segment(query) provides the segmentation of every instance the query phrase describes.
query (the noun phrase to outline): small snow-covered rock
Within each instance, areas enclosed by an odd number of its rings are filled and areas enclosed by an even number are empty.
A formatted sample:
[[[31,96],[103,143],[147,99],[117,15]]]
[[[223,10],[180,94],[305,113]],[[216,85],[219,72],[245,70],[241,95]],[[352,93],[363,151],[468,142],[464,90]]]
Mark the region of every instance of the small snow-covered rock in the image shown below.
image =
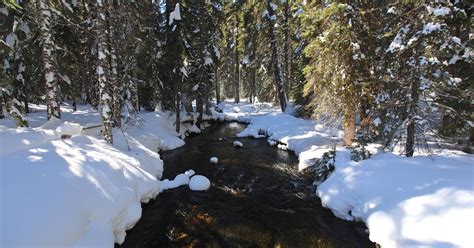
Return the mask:
[[[81,125],[76,123],[66,122],[64,122],[55,129],[56,133],[61,136],[64,135],[78,135],[81,133],[82,129]]]
[[[215,164],[219,163],[218,162],[218,158],[216,157],[211,157],[210,159],[210,163]]]
[[[195,171],[191,169],[187,171],[185,173],[183,173],[189,177],[193,176],[195,173]]]
[[[275,146],[277,143],[277,141],[273,140],[267,140],[268,144],[271,146]]]
[[[288,150],[288,146],[283,144],[279,144],[276,146],[280,149],[284,150]]]
[[[239,148],[243,147],[243,144],[239,141],[234,141],[233,143],[234,147],[241,147]]]
[[[204,191],[209,189],[211,184],[209,179],[207,177],[200,175],[196,175],[192,177],[189,183],[189,188],[194,191]]]

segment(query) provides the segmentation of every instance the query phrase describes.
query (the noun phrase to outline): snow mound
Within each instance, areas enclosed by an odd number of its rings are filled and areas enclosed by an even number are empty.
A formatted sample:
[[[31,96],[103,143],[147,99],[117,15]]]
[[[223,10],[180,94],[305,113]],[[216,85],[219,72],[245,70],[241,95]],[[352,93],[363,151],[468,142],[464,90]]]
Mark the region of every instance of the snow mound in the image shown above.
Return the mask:
[[[338,217],[349,220],[360,219],[366,223],[370,231],[370,239],[384,247],[415,247],[427,245],[431,247],[474,247],[474,238],[469,230],[474,230],[474,189],[473,184],[474,168],[473,164],[474,156],[454,151],[445,151],[433,157],[419,156],[408,158],[389,153],[376,154],[370,159],[357,162],[350,160],[350,151],[341,148],[336,152],[336,170],[330,177],[317,188],[317,193],[320,197],[323,205],[331,209]]]
[[[159,182],[160,183],[160,187],[162,191],[176,188],[183,185],[188,185],[190,182],[190,177],[194,175],[196,173],[192,169],[177,175],[173,180],[165,179]]]
[[[81,124],[75,123],[68,122],[67,121],[63,123],[56,128],[56,132],[59,136],[66,135],[80,135],[82,130]]]
[[[0,215],[2,215],[0,247],[67,247],[76,245],[81,246],[111,246],[114,242],[121,243],[125,237],[125,230],[133,226],[141,216],[140,201],[145,202],[156,196],[159,192],[156,176],[162,169],[162,162],[157,154],[150,153],[132,146],[132,152],[121,151],[96,138],[85,136],[76,136],[66,140],[56,139],[56,135],[29,129],[21,134],[24,140],[31,140],[43,137],[35,146],[18,144],[19,146],[1,157],[1,170],[2,206]],[[0,140],[9,137],[7,132],[2,132]]]
[[[215,164],[219,163],[218,162],[218,158],[216,157],[211,157],[210,159],[210,163]]]
[[[233,143],[234,147],[237,147],[242,148],[243,146],[243,144],[239,141],[234,141]]]
[[[204,191],[209,189],[211,184],[210,180],[206,177],[201,175],[196,175],[192,177],[189,183],[189,188],[194,191]]]
[[[195,173],[195,171],[191,169],[189,170],[184,173],[184,174],[190,177],[194,175]]]
[[[267,139],[267,143],[271,146],[273,146],[277,145],[278,142],[270,139],[268,141]]]

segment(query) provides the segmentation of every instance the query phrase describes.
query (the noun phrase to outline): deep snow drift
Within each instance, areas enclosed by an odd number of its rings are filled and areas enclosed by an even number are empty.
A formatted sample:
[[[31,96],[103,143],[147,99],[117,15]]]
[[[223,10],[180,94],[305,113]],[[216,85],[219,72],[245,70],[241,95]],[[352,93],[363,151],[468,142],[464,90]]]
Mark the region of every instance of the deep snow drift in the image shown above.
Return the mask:
[[[114,146],[106,144],[100,136],[100,128],[86,128],[100,124],[99,112],[87,106],[79,106],[78,111],[73,112],[69,106],[62,106],[62,120],[54,119],[46,122],[45,106],[32,105],[32,113],[28,115],[29,124],[34,128],[14,128],[14,122],[8,117],[0,121],[1,224],[0,247],[62,247],[71,246],[94,247],[113,246],[114,242],[121,243],[125,236],[125,230],[133,226],[141,216],[140,202],[146,202],[168,187],[157,179],[161,177],[163,170],[163,163],[156,151],[176,148],[184,145],[184,141],[178,137],[198,128],[194,126],[183,124],[183,132],[179,135],[173,130],[174,116],[162,111],[141,113],[142,126],[123,127],[123,132],[114,128]],[[60,139],[64,135],[71,135],[66,139]]]
[[[350,160],[350,151],[338,146],[336,154],[335,171],[326,181],[319,185],[316,193],[321,197],[323,205],[331,209],[338,217],[349,220],[359,219],[365,222],[369,228],[371,240],[380,244],[384,247],[417,247],[421,246],[438,247],[474,247],[474,237],[471,233],[474,228],[474,156],[453,150],[441,149],[434,152],[438,155],[432,156],[417,154],[410,159],[396,154],[379,152],[367,160],[356,162]],[[289,113],[280,113],[279,108],[268,104],[260,103],[253,105],[245,103],[235,104],[224,102],[219,105],[223,112],[216,116],[221,120],[236,120],[250,124],[239,136],[268,137],[270,145],[277,145],[282,149],[292,149],[299,157],[299,168],[303,169],[311,165],[314,159],[319,158],[335,143],[341,144],[342,130],[327,128],[313,121],[296,118]]]

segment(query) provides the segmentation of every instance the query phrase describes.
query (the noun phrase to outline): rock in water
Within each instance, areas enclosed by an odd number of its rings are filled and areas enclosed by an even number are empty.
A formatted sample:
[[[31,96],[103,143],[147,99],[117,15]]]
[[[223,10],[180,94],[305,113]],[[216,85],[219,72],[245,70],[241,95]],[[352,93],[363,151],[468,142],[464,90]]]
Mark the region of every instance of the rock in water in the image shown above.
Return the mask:
[[[243,147],[243,144],[239,141],[234,141],[233,143],[234,147],[241,147],[239,148]]]
[[[189,188],[194,191],[204,191],[209,189],[211,184],[210,180],[206,177],[201,175],[194,175],[190,180],[189,184]]]
[[[216,157],[211,157],[210,159],[210,163],[215,164],[219,163],[218,162],[218,158]]]

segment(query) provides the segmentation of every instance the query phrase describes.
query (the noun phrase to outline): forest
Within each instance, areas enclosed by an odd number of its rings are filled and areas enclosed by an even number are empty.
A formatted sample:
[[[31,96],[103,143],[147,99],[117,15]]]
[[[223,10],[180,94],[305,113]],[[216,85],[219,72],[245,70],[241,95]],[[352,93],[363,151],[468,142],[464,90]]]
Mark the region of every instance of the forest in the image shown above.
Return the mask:
[[[197,1],[35,1],[5,2],[1,16],[2,54],[1,87],[0,116],[8,113],[16,119],[18,126],[29,126],[22,114],[28,113],[28,103],[47,103],[49,117],[61,118],[61,102],[87,103],[102,110],[105,139],[112,144],[111,127],[120,127],[122,110],[127,112],[125,122],[136,122],[139,109],[154,110],[157,106],[177,113],[194,111],[190,103],[196,100],[196,111],[201,114],[211,108],[211,101],[232,98],[237,104],[242,97],[252,101],[278,102],[284,112],[289,100],[294,101],[303,116],[321,119],[333,124],[342,119],[346,136],[343,141],[349,146],[355,139],[383,141],[388,149],[403,141],[407,157],[413,155],[414,147],[425,143],[427,133],[446,139],[474,140],[472,108],[472,37],[471,29],[472,7],[468,2],[419,4],[415,3],[397,3],[388,1],[326,4],[316,1]],[[356,131],[356,118],[360,124]]]
[[[140,192],[135,204],[154,199],[159,192],[181,185],[176,177],[174,186],[156,183],[163,173],[162,152],[183,146],[185,137],[193,132],[200,133],[210,126],[209,121],[236,121],[248,124],[245,130],[231,137],[267,137],[269,145],[295,152],[299,160],[299,171],[323,162],[315,171],[330,169],[316,193],[337,217],[348,220],[363,220],[371,231],[381,227],[370,224],[370,214],[357,216],[357,210],[347,210],[323,197],[332,194],[328,184],[340,171],[337,162],[352,166],[343,158],[348,150],[351,160],[374,166],[380,151],[387,161],[403,164],[409,156],[424,165],[432,157],[441,156],[437,163],[463,164],[462,172],[448,179],[432,180],[427,185],[458,178],[469,196],[474,199],[472,156],[474,145],[474,59],[473,4],[469,1],[323,1],[301,0],[155,0],[140,1],[98,0],[2,0],[0,7],[0,135],[2,142],[2,188],[6,187],[7,177],[17,169],[7,167],[16,149],[7,147],[10,140],[18,140],[17,147],[38,148],[45,143],[57,148],[52,137],[31,146],[25,133],[46,132],[48,123],[63,123],[63,130],[79,127],[82,131],[60,133],[66,145],[70,137],[98,127],[100,132],[89,135],[104,141],[99,147],[114,147],[125,154],[137,151],[133,159],[159,160],[159,170],[152,166],[143,169],[152,176],[139,175],[137,180],[155,185],[148,192]],[[407,244],[402,237],[395,241],[370,235],[370,240],[390,247],[433,244],[425,240]],[[123,223],[115,222],[113,243],[122,243],[127,229],[134,225],[128,219]],[[94,238],[77,243],[77,237],[62,243],[44,243],[63,246],[96,244]],[[462,241],[440,240],[461,247],[473,245],[474,241],[464,236]],[[5,233],[5,246],[17,244],[16,234]],[[188,184],[194,173],[187,171],[183,177]],[[474,202],[470,200],[466,208],[472,215]],[[101,240],[98,244],[110,246],[110,242]],[[246,148],[240,141],[232,145]],[[118,160],[123,155],[109,155]],[[417,175],[425,173],[412,168]],[[365,205],[377,202],[371,198]],[[79,124],[66,124],[78,119]],[[115,162],[100,158],[110,165]],[[446,155],[449,150],[458,155]],[[237,243],[245,247],[250,243]]]

